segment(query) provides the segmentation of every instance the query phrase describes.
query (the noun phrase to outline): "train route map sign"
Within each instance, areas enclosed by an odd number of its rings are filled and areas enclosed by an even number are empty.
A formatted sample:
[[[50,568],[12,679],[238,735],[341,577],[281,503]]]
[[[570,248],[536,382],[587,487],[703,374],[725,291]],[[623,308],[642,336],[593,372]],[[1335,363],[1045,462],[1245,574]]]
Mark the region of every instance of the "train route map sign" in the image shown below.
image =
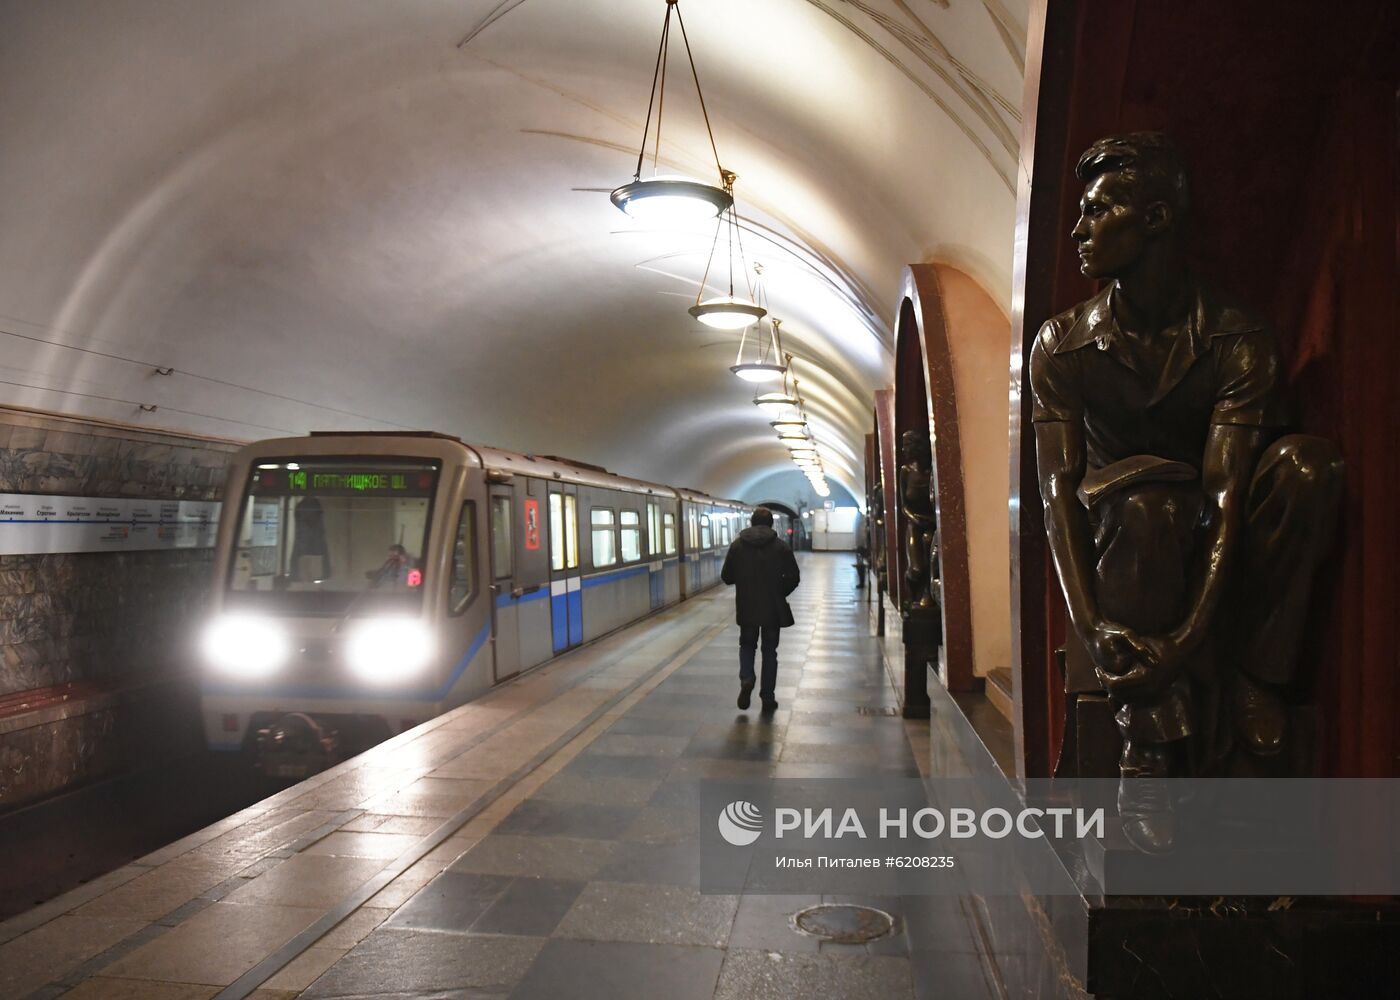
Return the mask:
[[[0,494],[0,554],[12,555],[199,548],[210,548],[215,544],[221,503],[206,501],[181,501],[126,498],[96,498],[25,494]]]

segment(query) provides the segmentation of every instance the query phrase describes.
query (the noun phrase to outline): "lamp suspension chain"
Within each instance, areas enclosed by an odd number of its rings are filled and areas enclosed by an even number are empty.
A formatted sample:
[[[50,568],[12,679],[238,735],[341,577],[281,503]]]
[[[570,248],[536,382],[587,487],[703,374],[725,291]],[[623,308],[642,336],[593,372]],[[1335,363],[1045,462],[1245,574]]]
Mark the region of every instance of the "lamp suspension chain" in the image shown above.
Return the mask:
[[[659,152],[662,130],[662,123],[664,111],[664,102],[668,63],[668,59],[662,58],[660,65],[660,73],[657,112],[657,126],[654,144],[653,171],[654,175],[659,168]],[[669,23],[672,6],[668,3],[666,20],[663,26],[661,46],[662,52],[668,54],[669,42]]]
[[[722,166],[695,64],[680,10],[678,0],[666,0],[666,10],[654,73],[647,114],[633,181],[640,181],[654,110],[657,129],[653,145],[653,170],[658,169],[669,43],[669,31],[671,16],[674,12],[680,28],[698,99],[716,167],[721,179],[721,188],[727,192],[732,191],[734,176]]]
[[[726,172],[722,165],[718,152],[694,61],[683,20],[677,0],[667,0],[668,10],[668,21],[670,9],[675,8],[677,20],[680,27],[683,41],[695,84],[700,107],[717,168],[725,185],[727,191],[732,182],[726,178]]]

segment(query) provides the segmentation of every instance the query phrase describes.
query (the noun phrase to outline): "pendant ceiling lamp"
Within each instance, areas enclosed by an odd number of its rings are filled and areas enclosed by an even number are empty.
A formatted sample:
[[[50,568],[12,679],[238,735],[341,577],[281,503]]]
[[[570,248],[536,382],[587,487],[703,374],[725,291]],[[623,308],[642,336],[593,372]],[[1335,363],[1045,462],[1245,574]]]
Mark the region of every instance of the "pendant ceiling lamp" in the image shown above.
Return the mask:
[[[770,425],[782,436],[791,433],[799,433],[805,436],[807,431],[806,421],[798,417],[786,418],[770,421]]]
[[[740,269],[747,283],[747,265],[742,246],[742,238],[736,212],[732,204],[722,213],[716,228],[715,236],[695,304],[687,311],[701,322],[714,328],[726,330],[745,329],[767,316],[767,309],[758,301],[761,290],[761,265],[755,264],[755,273],[759,276],[758,287],[748,286],[748,299],[736,295],[734,279],[735,259],[737,254]],[[728,293],[704,299],[715,257],[721,232],[725,232],[727,243]],[[729,175],[731,193],[733,175]]]
[[[732,185],[734,177],[720,163],[696,69],[677,0],[666,0],[666,11],[643,135],[633,181],[614,190],[610,196],[612,203],[629,216],[645,222],[666,225],[679,225],[704,221],[721,215],[733,206]],[[685,177],[657,174],[669,47],[669,31],[673,12],[678,24],[715,161],[718,185]],[[654,110],[656,125],[653,152],[652,176],[643,179],[642,174]]]
[[[755,353],[754,360],[746,362],[743,357],[749,334],[747,327],[743,333],[735,363],[729,370],[743,380],[756,383],[774,381],[785,378],[787,370],[781,346],[780,328],[781,320],[771,319],[769,337],[765,339],[759,334],[755,334]]]
[[[783,414],[797,407],[798,401],[795,397],[784,391],[766,393],[756,396],[753,403],[768,413]]]

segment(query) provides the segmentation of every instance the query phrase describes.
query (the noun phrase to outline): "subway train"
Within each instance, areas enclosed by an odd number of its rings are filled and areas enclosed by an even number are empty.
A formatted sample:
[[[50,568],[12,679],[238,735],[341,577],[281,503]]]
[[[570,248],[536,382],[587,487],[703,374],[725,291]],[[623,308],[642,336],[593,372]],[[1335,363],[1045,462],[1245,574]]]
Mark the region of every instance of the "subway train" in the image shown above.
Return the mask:
[[[476,697],[495,685],[717,584],[726,548],[748,522],[752,507],[691,490],[626,478],[584,463],[472,445],[442,433],[323,433],[257,442],[232,457],[217,544],[210,618],[199,640],[203,720],[210,749],[245,753],[270,778],[298,779]],[[776,529],[790,537],[795,526],[777,514]]]

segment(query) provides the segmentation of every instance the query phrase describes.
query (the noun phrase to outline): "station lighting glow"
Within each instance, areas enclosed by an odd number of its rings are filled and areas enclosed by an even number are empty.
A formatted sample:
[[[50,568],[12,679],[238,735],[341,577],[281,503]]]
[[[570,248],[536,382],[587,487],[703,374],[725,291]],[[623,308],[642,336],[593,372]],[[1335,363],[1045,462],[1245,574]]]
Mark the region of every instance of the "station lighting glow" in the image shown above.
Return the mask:
[[[245,678],[258,678],[270,675],[286,661],[290,652],[290,645],[284,629],[273,619],[263,616],[240,613],[232,613],[218,616],[205,629],[201,643],[202,652],[209,663],[223,672]]]
[[[641,222],[664,227],[682,227],[715,218],[732,204],[732,196],[722,188],[680,176],[661,175],[642,180],[637,180],[616,189],[610,195],[611,202],[629,216]]]
[[[357,676],[372,684],[389,684],[412,677],[427,666],[433,655],[433,644],[431,632],[420,620],[411,618],[381,618],[359,621],[349,630],[345,651],[348,664]]]
[[[743,380],[756,383],[772,381],[781,378],[785,369],[780,365],[757,363],[732,365],[729,370]]]
[[[753,400],[754,404],[766,412],[777,415],[781,415],[791,410],[795,410],[799,404],[799,400],[795,397],[784,392],[770,392],[758,396]]]
[[[740,330],[752,325],[767,315],[767,310],[754,302],[742,299],[732,295],[725,295],[704,300],[689,308],[688,312],[699,321],[713,328],[724,330]]]

